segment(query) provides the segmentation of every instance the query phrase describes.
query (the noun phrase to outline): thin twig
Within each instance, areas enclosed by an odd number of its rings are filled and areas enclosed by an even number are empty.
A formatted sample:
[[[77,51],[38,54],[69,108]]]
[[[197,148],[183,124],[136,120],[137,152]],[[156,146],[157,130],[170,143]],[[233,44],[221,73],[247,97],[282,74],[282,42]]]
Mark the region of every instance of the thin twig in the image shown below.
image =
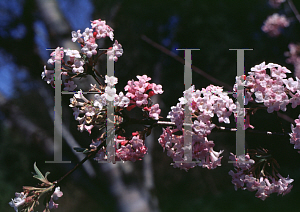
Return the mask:
[[[288,0],[288,3],[290,7],[298,21],[300,24],[300,15],[294,4],[292,0]]]
[[[266,131],[262,131],[250,129],[246,129],[247,132],[260,134],[275,135],[285,136],[289,136],[289,133],[283,132],[276,132]],[[237,128],[229,128],[221,126],[216,126],[215,129],[225,131],[236,132],[237,130]]]
[[[185,60],[171,51],[157,43],[152,40],[146,36],[142,34],[141,39],[143,40],[149,44],[156,48],[162,52],[172,57],[178,61],[183,64],[185,64]],[[233,86],[231,86],[213,77],[207,73],[197,67],[193,65],[191,65],[192,70],[193,70],[204,77],[212,82],[217,85],[223,86],[224,87],[228,90],[232,90],[233,88]]]
[[[105,145],[105,144],[104,140],[97,148],[97,149],[91,152],[82,160],[71,170],[58,180],[53,183],[57,184],[59,183],[63,180],[70,175],[76,170],[85,162],[89,159],[95,156],[98,151]]]

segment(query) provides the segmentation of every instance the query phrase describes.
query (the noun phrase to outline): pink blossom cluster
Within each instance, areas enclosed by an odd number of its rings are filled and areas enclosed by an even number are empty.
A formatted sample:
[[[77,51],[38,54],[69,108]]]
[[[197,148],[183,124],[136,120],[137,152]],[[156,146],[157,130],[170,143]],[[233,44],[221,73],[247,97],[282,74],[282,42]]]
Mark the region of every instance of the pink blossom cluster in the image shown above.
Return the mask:
[[[55,59],[56,51],[54,51],[49,55],[52,56],[48,59],[47,63],[53,65],[55,64]],[[64,51],[62,47],[57,47],[60,51],[61,55],[59,56],[62,58],[64,58]]]
[[[161,85],[157,85],[154,83],[148,83],[152,79],[146,75],[142,75],[144,76],[137,76],[137,77],[139,81],[133,81],[135,80],[128,81],[127,85],[126,85],[124,89],[126,92],[127,90],[126,97],[130,98],[130,103],[131,105],[126,109],[130,110],[137,106],[138,107],[143,108],[143,110],[149,113],[149,117],[151,117],[157,120],[159,115],[161,111],[158,104],[157,104],[150,106],[148,104],[148,99],[152,96],[156,94],[162,94],[163,92],[162,87]]]
[[[220,123],[230,123],[229,117],[236,108],[236,106],[231,98],[229,98],[228,94],[224,92],[222,87],[210,85],[205,88],[202,88],[202,91],[199,90],[195,90],[194,86],[191,86],[188,90],[184,91],[184,97],[179,98],[179,102],[176,106],[172,106],[167,118],[170,118],[172,122],[175,122],[177,128],[181,130],[183,125],[184,119],[184,112],[189,113],[193,115],[198,118],[193,123],[193,131],[200,136],[204,137],[210,134],[215,125],[211,123],[210,119],[216,114]],[[184,106],[189,105],[189,111],[184,111]]]
[[[54,70],[47,70],[46,65],[44,66],[44,70],[41,75],[42,79],[44,79],[44,81],[45,81],[53,87],[54,87]],[[49,55],[52,56],[48,59],[47,63],[53,65],[55,64],[55,59],[56,51],[54,51]],[[60,55],[62,59],[64,56],[64,52],[63,48],[60,48],[58,47],[60,51],[61,55]]]
[[[147,148],[144,143],[144,141],[140,136],[138,132],[134,132],[133,134],[132,132],[132,137],[129,139],[119,135],[114,138],[115,145],[114,145],[112,149],[115,150],[115,157],[116,155],[115,161],[130,161],[134,162],[138,160],[142,160],[142,159],[147,152]],[[97,155],[94,159],[98,161],[105,161],[108,159],[107,152],[107,147],[103,147],[98,151]],[[93,149],[96,149],[101,143],[101,141],[95,142],[93,141],[91,145],[89,146]],[[110,158],[111,160],[114,158]]]
[[[289,22],[285,15],[280,15],[277,13],[275,13],[267,18],[267,19],[262,27],[262,31],[263,31],[269,35],[273,37],[276,37],[280,35],[282,29],[289,26]]]
[[[73,108],[73,114],[76,120],[79,122],[78,129],[82,132],[85,130],[91,134],[91,131],[96,123],[106,122],[106,111],[107,101],[114,101],[114,106],[122,108],[126,108],[130,101],[125,95],[124,97],[123,91],[116,95],[116,90],[112,86],[117,83],[117,77],[110,77],[106,76],[106,81],[107,85],[105,91],[106,92],[101,92],[95,85],[91,85],[91,90],[95,90],[100,93],[94,95],[94,100],[90,101],[83,95],[82,90],[78,91],[70,100],[70,104],[69,106]]]
[[[107,53],[109,60],[117,61],[120,56],[122,56],[123,52],[122,45],[117,42],[119,41],[115,40],[115,44],[114,42],[113,47],[110,47],[108,51],[107,49]]]
[[[83,67],[85,63],[81,57],[80,53],[76,50],[71,50],[69,49],[63,50],[63,48],[60,48],[62,65],[64,69],[61,71],[61,75],[70,76],[74,75],[75,74],[80,74],[84,72],[84,67]],[[41,75],[42,79],[43,79],[54,88],[54,75],[55,71],[53,70],[47,70],[46,66],[45,64],[44,69],[44,70]],[[77,86],[72,79],[68,78],[70,79],[66,79],[66,83],[64,83],[65,87],[64,88],[65,91],[74,91],[74,90]],[[48,64],[53,66],[55,63],[55,51],[54,51],[50,54],[51,58],[47,61]],[[64,56],[68,56],[69,60],[65,64],[64,57]]]
[[[178,129],[170,129],[170,127],[165,128],[167,129],[163,129],[163,133],[158,140],[164,151],[167,150],[167,155],[172,158],[174,162],[172,167],[187,170],[196,166],[201,166],[204,168],[213,169],[217,167],[217,166],[221,166],[221,162],[222,156],[220,158],[220,154],[224,151],[217,152],[213,150],[214,145],[213,141],[208,141],[207,137],[200,136],[194,133],[187,131],[183,130],[183,133],[188,133],[189,136],[192,136],[192,144],[191,148],[192,152],[192,161],[186,161],[186,157],[184,154],[185,150],[190,148],[184,144],[184,135],[179,135],[173,134],[179,131]]]
[[[75,42],[79,42],[82,46],[82,47],[81,51],[89,58],[93,57],[91,56],[97,54],[97,50],[98,44],[96,43],[96,39],[98,39],[108,37],[113,41],[114,37],[113,29],[110,26],[106,25],[106,21],[100,19],[98,20],[91,21],[91,23],[92,29],[88,28],[87,27],[83,33],[82,34],[80,30],[74,31],[72,33],[72,41]],[[107,52],[109,55],[109,59],[112,60],[117,61],[118,57],[120,57],[123,53],[122,47],[118,42],[116,39],[115,42],[112,48]]]
[[[294,128],[294,126],[292,123],[291,126],[292,133],[289,134],[291,138],[290,139],[290,143],[295,145],[294,148],[295,149],[300,149],[300,116],[299,114],[298,119],[295,119],[296,126]],[[300,153],[300,151],[297,152]]]
[[[81,53],[76,50],[65,49],[58,47],[61,53],[62,69],[61,75],[63,75],[71,77],[75,75],[83,74],[86,68],[85,65],[86,63],[91,64],[93,63],[92,56],[98,54],[97,47],[98,49],[98,45],[96,42],[97,39],[108,37],[113,41],[114,36],[112,28],[105,24],[107,23],[103,20],[102,19],[91,21],[92,28],[86,28],[82,34],[80,30],[72,31],[72,41],[77,42],[81,44]],[[110,47],[106,52],[109,60],[117,61],[120,56],[122,56],[123,52],[122,46],[116,39],[112,47]],[[54,70],[47,70],[46,66],[44,66],[44,70],[41,75],[44,80],[54,88]],[[64,85],[65,85],[64,90],[67,91],[73,91],[77,86],[71,78],[66,78]],[[52,66],[55,65],[55,50],[49,55],[51,56],[47,63]],[[65,63],[64,57],[65,56],[70,57]]]
[[[258,198],[265,200],[271,193],[276,193],[284,195],[290,192],[293,186],[290,184],[295,180],[288,178],[290,177],[284,178],[278,172],[277,176],[280,178],[278,180],[273,177],[268,176],[268,177],[262,175],[259,179],[254,177],[251,171],[255,163],[255,161],[251,159],[248,154],[236,157],[232,152],[230,157],[229,157],[232,161],[236,161],[236,163],[233,163],[235,171],[230,170],[228,174],[232,176],[232,182],[234,185],[236,191],[239,188],[243,189],[241,190],[257,191],[255,195]]]
[[[293,64],[294,68],[294,76],[300,78],[300,45],[298,44],[291,43],[288,45],[289,51],[290,52],[286,52],[283,54],[287,57],[286,62],[290,64]]]
[[[192,132],[184,131],[189,134],[190,133],[192,137],[192,143],[193,159],[202,162],[197,165],[211,169],[215,168],[220,165],[221,157],[218,156],[224,151],[216,152],[212,149],[214,145],[213,141],[208,141],[207,137],[215,126],[211,121],[215,114],[216,114],[220,123],[230,123],[229,116],[236,110],[236,106],[231,98],[229,98],[228,94],[224,92],[222,87],[210,85],[200,90],[195,90],[194,86],[191,86],[188,90],[184,91],[184,97],[179,98],[179,102],[176,106],[172,106],[167,118],[170,118],[175,124],[177,129],[173,131],[169,129],[164,131],[159,141],[162,146],[168,150],[168,155],[172,157],[174,161],[178,161],[183,160],[183,156],[184,148],[189,148],[184,146],[183,137],[172,134],[178,131],[183,131],[182,126],[189,123],[184,123],[185,116],[190,115],[192,116]],[[186,170],[197,166],[193,163],[175,163],[174,166],[182,168]],[[188,111],[184,110],[187,105]],[[165,142],[170,143],[166,146]]]
[[[124,86],[127,92],[125,96],[122,91],[117,96],[114,86],[119,80],[115,77],[105,76],[106,89],[98,89],[96,85],[91,85],[90,91],[96,91],[100,93],[94,95],[94,100],[88,100],[83,94],[81,90],[75,94],[73,98],[70,99],[70,107],[72,107],[74,111],[75,120],[79,121],[78,129],[82,132],[84,130],[88,131],[91,135],[91,131],[95,125],[100,125],[105,128],[107,116],[106,113],[108,101],[114,101],[115,110],[119,112],[130,104],[131,109],[136,106],[140,108],[148,115],[147,118],[151,118],[157,120],[159,119],[159,115],[161,111],[158,104],[153,105],[149,100],[150,97],[154,95],[163,93],[161,85],[157,85],[154,83],[149,83],[150,77],[145,75],[136,77],[140,80],[138,81],[128,81],[128,85]],[[126,138],[117,134],[115,140],[115,144],[113,148],[111,146],[103,147],[99,150],[96,160],[107,160],[107,152],[110,152],[109,148],[116,150],[116,160],[131,161],[141,160],[141,159],[146,153],[147,149],[141,136],[141,135],[137,133],[132,133],[132,138]],[[122,111],[120,114],[114,116],[116,125],[123,123]],[[93,142],[90,147],[95,150],[104,140],[99,138],[97,142]]]
[[[299,91],[300,87],[300,81],[296,76],[296,81],[292,78],[286,79],[286,73],[291,73],[291,71],[286,68],[274,63],[270,63],[266,65],[265,62],[260,64],[253,67],[246,78],[246,81],[242,82],[240,77],[236,77],[236,83],[234,86],[234,91],[237,92],[239,86],[243,86],[246,88],[245,93],[245,99],[244,103],[246,106],[250,100],[250,102],[254,101],[253,94],[255,95],[255,103],[263,103],[267,108],[268,113],[272,113],[274,111],[280,111],[278,110],[286,111],[286,107],[290,102],[292,105],[292,109],[300,105],[300,95]],[[270,75],[266,73],[268,68],[270,72]],[[236,97],[237,93],[233,96]]]
[[[44,70],[41,75],[42,79],[44,79],[44,81],[46,81],[49,85],[50,83],[53,88],[54,86],[54,70],[47,70],[46,68],[46,64],[44,67]]]
[[[10,206],[13,207],[16,212],[18,212],[18,207],[22,207],[22,206],[26,205],[27,202],[31,202],[32,200],[32,196],[28,196],[28,193],[21,192],[21,193],[16,192],[15,195],[16,197],[10,202],[9,203]],[[55,203],[54,201],[58,200],[59,197],[63,196],[63,192],[61,190],[60,192],[60,187],[56,187],[55,190],[51,196],[50,200],[48,204],[48,208],[51,209],[57,209],[59,204]]]

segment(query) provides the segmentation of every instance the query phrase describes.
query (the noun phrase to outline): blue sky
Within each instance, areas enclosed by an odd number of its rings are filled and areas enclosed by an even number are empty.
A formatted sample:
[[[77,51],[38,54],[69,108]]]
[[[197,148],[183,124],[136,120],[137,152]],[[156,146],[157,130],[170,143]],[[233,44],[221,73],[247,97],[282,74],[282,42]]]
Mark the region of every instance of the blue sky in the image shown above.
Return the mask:
[[[90,0],[63,0],[58,2],[59,6],[66,18],[69,22],[71,26],[72,30],[83,29],[90,26],[90,20],[92,20],[93,6]],[[21,70],[14,62],[13,56],[8,54],[0,47],[0,58],[1,56],[0,65],[0,92],[8,98],[13,97],[14,86],[14,82],[13,77],[16,77],[20,79],[25,81],[27,77],[26,70]],[[23,0],[12,0],[8,1],[0,1],[0,5],[3,9],[0,15],[0,36],[12,36],[16,39],[21,38],[26,34],[26,29],[24,25],[20,24],[15,28],[7,30],[1,30],[4,28],[13,20],[13,17],[18,17],[22,14]],[[45,49],[47,48],[51,48],[50,43],[47,41],[49,40],[46,27],[42,21],[38,20],[34,23],[34,29],[36,33],[35,40],[37,46],[40,54],[46,64],[46,62],[49,56],[50,52]],[[70,33],[70,40],[71,38],[71,31]]]

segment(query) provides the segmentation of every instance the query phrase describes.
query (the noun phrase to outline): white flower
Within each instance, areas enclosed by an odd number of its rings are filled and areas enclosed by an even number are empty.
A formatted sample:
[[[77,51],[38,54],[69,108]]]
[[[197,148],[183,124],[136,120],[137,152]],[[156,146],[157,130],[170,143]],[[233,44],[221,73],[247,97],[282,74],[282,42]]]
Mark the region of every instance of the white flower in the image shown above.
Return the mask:
[[[82,33],[81,35],[80,30],[77,30],[77,32],[73,31],[71,32],[72,36],[72,41],[75,42],[79,39],[78,38],[82,37]]]
[[[85,109],[85,115],[88,116],[94,116],[95,114],[95,108],[91,106],[86,106]]]
[[[117,42],[119,41],[115,40],[115,44],[114,42],[113,47],[109,47],[111,48],[107,51],[107,54],[109,58],[109,60],[117,61],[118,59],[118,57],[122,56],[123,52],[122,45]]]
[[[64,83],[65,87],[64,90],[67,91],[74,91],[74,90],[77,86],[78,85],[74,84],[74,81],[70,81],[72,80],[68,81],[67,83]]]
[[[83,61],[79,60],[75,60],[73,65],[72,66],[73,70],[71,71],[74,73],[83,73],[84,70],[83,65],[84,65]]]
[[[111,87],[118,83],[118,78],[117,78],[113,76],[109,76],[105,75],[105,84],[106,82],[108,86]]]
[[[56,188],[54,192],[51,197],[54,199],[52,200],[56,200],[63,195],[63,192],[60,191],[60,187],[56,187]]]
[[[66,52],[66,56],[68,56],[72,58],[81,58],[79,51],[75,50],[71,50],[70,49],[66,50],[63,50]]]
[[[129,105],[130,101],[130,99],[125,96],[124,96],[123,92],[120,92],[119,95],[116,95],[115,98],[114,106],[125,107],[127,107]]]
[[[81,89],[80,88],[80,92],[79,90],[75,95],[74,93],[74,97],[77,99],[79,99],[83,100],[83,101],[88,103],[90,101],[86,99],[83,95],[83,93]]]
[[[15,195],[16,197],[14,199],[13,198],[11,202],[9,202],[9,205],[12,207],[14,207],[15,211],[18,212],[18,207],[24,204],[25,203],[26,195],[25,196],[23,192],[20,193],[16,192]]]
[[[106,99],[105,94],[99,95],[100,94],[96,94],[95,93],[94,98],[95,99],[93,103],[94,106],[99,108],[101,111],[103,107],[104,106],[106,105]]]
[[[105,88],[105,95],[107,100],[109,101],[113,101],[115,98],[116,93],[116,89],[114,88],[112,88],[108,86]]]
[[[44,66],[44,72],[42,72],[41,76],[44,81],[48,81],[46,82],[49,84],[54,81],[54,71],[52,70],[48,70],[47,71],[46,66]]]

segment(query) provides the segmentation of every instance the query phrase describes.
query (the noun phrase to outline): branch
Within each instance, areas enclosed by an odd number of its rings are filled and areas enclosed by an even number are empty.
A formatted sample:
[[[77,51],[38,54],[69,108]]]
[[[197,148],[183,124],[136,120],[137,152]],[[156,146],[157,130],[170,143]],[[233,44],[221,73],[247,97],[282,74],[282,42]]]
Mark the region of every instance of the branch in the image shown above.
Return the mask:
[[[45,87],[45,85],[40,82],[40,81],[36,83],[42,84],[39,87],[38,92],[39,94],[43,99],[50,117],[51,117],[53,122],[54,122],[53,100],[53,98],[47,98],[52,95]],[[69,130],[65,125],[66,124],[62,124],[62,129],[63,133],[62,135],[64,139],[70,148],[73,149],[74,146],[80,146],[76,141],[73,136]],[[88,175],[93,178],[96,174],[94,169],[90,161],[88,161],[83,167]],[[83,156],[84,155],[79,154],[75,154],[79,161],[82,160]],[[52,149],[53,147],[53,139],[52,141]]]
[[[290,7],[297,19],[300,24],[300,15],[298,11],[293,3],[293,1],[292,0],[288,0],[288,3]]]
[[[279,132],[263,131],[250,129],[246,129],[246,132],[261,134],[274,135],[285,136],[289,136],[289,133],[283,132]],[[225,131],[232,132],[236,132],[237,130],[237,128],[229,128],[221,126],[218,126],[216,125],[215,129]]]
[[[167,55],[171,56],[172,57],[176,60],[183,64],[185,64],[185,60],[171,51],[157,43],[152,40],[146,36],[142,34],[141,39],[143,40],[154,47]],[[197,67],[193,65],[191,65],[192,70],[193,70],[204,77],[209,80],[213,83],[217,85],[225,87],[228,90],[232,90],[233,88],[233,86],[231,86],[213,77]]]
[[[95,151],[91,152],[81,161],[71,170],[58,180],[53,183],[57,184],[60,183],[62,181],[70,175],[81,166],[89,159],[95,156],[100,149],[105,145],[105,144],[104,140],[97,148]]]

